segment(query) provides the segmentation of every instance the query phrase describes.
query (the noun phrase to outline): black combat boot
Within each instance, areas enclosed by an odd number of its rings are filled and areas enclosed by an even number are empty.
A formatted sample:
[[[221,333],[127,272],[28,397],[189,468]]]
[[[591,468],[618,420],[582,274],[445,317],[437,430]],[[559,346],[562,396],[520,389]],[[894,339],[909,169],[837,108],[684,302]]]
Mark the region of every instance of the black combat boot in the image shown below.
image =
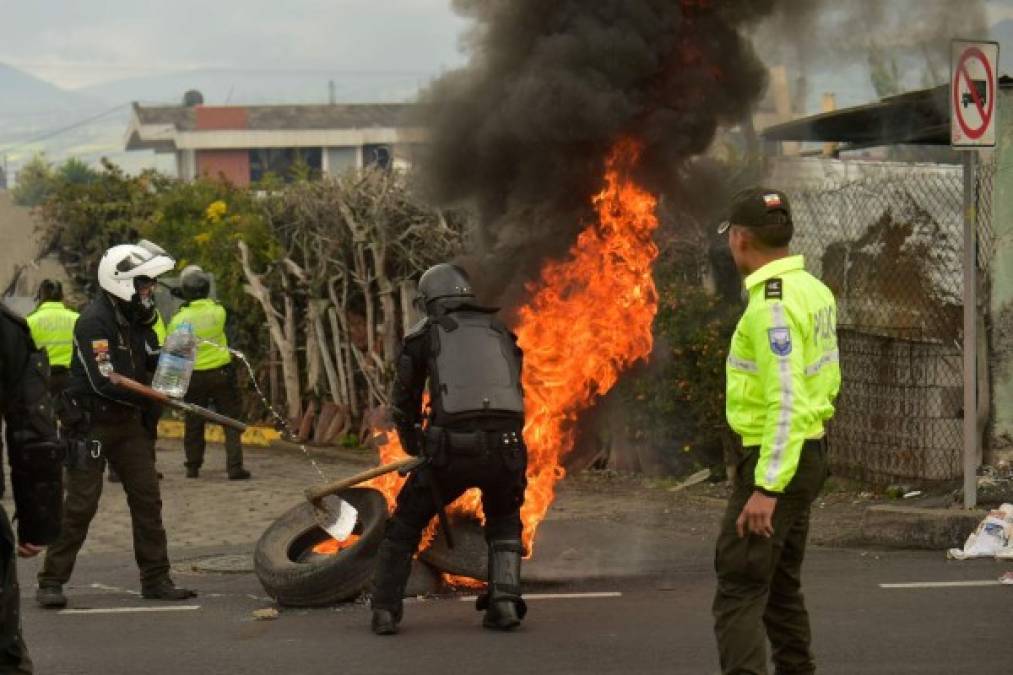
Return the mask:
[[[373,609],[372,613],[371,628],[374,634],[379,635],[392,635],[397,633],[400,616],[400,612],[397,613],[381,609]]]
[[[142,587],[142,597],[147,599],[177,601],[184,600],[196,597],[197,593],[192,590],[175,586],[171,579],[166,578],[160,581]]]
[[[508,631],[517,628],[526,614],[526,604],[521,597],[520,574],[521,556],[524,548],[519,540],[494,540],[489,543],[489,583],[487,592],[478,598],[476,605],[477,609],[485,611],[483,626],[490,629]]]
[[[39,586],[37,590],[36,597],[37,602],[41,607],[49,609],[58,609],[66,607],[67,603],[67,599],[62,590],[62,586],[58,585],[48,585],[44,586]]]
[[[413,551],[388,539],[381,543],[373,580],[373,592],[371,605],[373,609],[371,627],[376,635],[388,635],[395,634],[403,615],[403,597],[406,584],[411,571],[412,555]]]
[[[251,478],[251,472],[242,467],[234,469],[230,469],[228,472],[228,480],[246,480]]]

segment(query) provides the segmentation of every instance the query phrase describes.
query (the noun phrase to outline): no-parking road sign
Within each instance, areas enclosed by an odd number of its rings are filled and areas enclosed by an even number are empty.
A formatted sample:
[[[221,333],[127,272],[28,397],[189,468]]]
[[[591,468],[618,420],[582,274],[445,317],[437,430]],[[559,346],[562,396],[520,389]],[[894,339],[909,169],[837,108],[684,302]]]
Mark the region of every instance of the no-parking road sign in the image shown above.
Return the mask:
[[[950,105],[951,111],[951,146],[970,148],[995,145],[995,133],[997,113],[997,68],[999,44],[994,42],[953,41],[952,48]]]

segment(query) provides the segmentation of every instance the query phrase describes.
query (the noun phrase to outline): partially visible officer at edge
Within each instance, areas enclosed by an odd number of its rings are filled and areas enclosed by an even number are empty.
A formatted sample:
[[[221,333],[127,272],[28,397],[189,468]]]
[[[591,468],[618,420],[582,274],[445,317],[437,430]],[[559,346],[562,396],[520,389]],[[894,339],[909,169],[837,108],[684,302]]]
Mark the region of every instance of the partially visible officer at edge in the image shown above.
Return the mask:
[[[122,481],[131,517],[135,558],[140,570],[141,594],[145,599],[181,600],[196,596],[195,592],[175,586],[170,577],[166,534],[162,520],[162,504],[154,460],[154,437],[145,414],[154,402],[114,386],[107,378],[112,371],[148,384],[158,356],[151,352],[155,314],[153,296],[156,277],[174,268],[174,260],[153,243],[115,245],[105,252],[98,267],[99,292],[81,315],[75,327],[70,379],[61,408],[62,427],[69,440],[64,515],[60,536],[49,547],[38,577],[37,601],[45,608],[61,608],[68,602],[61,588],[71,577],[77,556],[97,509],[103,486],[102,474],[106,460],[114,466]]]
[[[419,299],[428,316],[405,335],[397,363],[392,393],[392,415],[403,447],[410,454],[428,457],[428,464],[413,472],[397,496],[397,506],[387,526],[374,571],[372,631],[382,636],[396,633],[403,613],[402,596],[423,530],[437,512],[473,486],[481,489],[488,557],[488,590],[479,598],[475,608],[485,611],[483,626],[495,630],[511,630],[518,627],[527,609],[521,594],[522,525],[519,512],[525,498],[527,453],[523,438],[524,410],[521,382],[523,356],[515,337],[495,315],[497,310],[478,304],[465,271],[452,264],[437,264],[425,272],[419,282]],[[427,387],[430,395],[427,427],[423,430],[423,394]]]
[[[788,255],[793,226],[787,195],[775,190],[754,188],[736,194],[730,216],[718,231],[728,233],[729,247],[748,293],[748,305],[734,332],[727,361],[726,419],[742,440],[734,484],[717,542],[715,562],[718,584],[713,608],[721,668],[724,674],[767,674],[767,639],[771,642],[775,669],[779,675],[815,673],[810,626],[801,588],[801,572],[809,524],[811,503],[819,493],[829,472],[824,439],[826,422],[832,417],[841,380],[836,332],[836,302],[829,288],[805,271],[803,257]]]
[[[167,331],[169,335],[185,323],[190,324],[198,341],[194,370],[184,400],[206,408],[212,405],[219,413],[235,418],[242,415],[236,391],[236,374],[228,347],[226,309],[210,297],[210,277],[196,265],[182,271],[180,283],[184,304],[171,320]],[[205,419],[189,414],[185,418],[184,440],[186,477],[197,478],[205,456]],[[245,480],[252,476],[244,467],[240,431],[224,426],[227,476],[231,480]]]
[[[16,537],[4,506],[0,505],[0,638],[0,673],[33,673],[33,667],[21,633],[20,601],[16,570],[16,557],[33,557],[55,539],[59,531],[63,496],[62,471],[63,446],[57,439],[57,428],[49,389],[47,357],[44,351],[36,349],[25,321],[0,304],[0,414],[6,425],[5,443],[9,459],[17,529]],[[4,491],[3,462],[0,456],[0,498]]]
[[[37,293],[38,306],[26,317],[35,345],[40,349],[45,350],[48,356],[50,369],[50,391],[54,402],[58,402],[60,394],[66,386],[73,348],[73,330],[79,314],[63,305],[63,286],[58,280],[45,279],[40,283]]]

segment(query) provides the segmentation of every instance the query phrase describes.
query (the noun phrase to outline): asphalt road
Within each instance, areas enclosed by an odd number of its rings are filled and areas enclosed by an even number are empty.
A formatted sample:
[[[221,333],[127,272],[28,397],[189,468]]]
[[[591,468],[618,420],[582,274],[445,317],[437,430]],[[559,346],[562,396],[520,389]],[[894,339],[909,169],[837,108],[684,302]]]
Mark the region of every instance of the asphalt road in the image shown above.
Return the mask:
[[[254,621],[252,611],[272,606],[252,574],[191,574],[177,552],[177,582],[195,587],[202,594],[184,610],[177,604],[142,601],[136,594],[136,572],[131,555],[105,554],[83,557],[68,589],[72,609],[157,609],[166,611],[102,614],[45,612],[33,604],[33,577],[37,561],[22,562],[25,632],[40,674],[65,674],[342,673],[620,673],[624,675],[658,673],[708,674],[718,672],[709,610],[714,584],[708,552],[698,546],[688,548],[666,577],[645,577],[527,589],[529,593],[621,592],[619,597],[531,599],[529,617],[520,631],[508,635],[485,632],[471,604],[456,596],[409,602],[401,635],[378,639],[368,631],[369,610],[360,604],[319,610],[285,610],[273,621]],[[893,552],[814,549],[807,564],[805,586],[814,624],[815,648],[821,673],[1003,674],[1013,672],[1013,588],[996,585],[923,588],[883,588],[879,584],[952,581],[992,582],[1010,566],[991,562],[946,562],[941,553]],[[203,553],[188,549],[186,557]]]

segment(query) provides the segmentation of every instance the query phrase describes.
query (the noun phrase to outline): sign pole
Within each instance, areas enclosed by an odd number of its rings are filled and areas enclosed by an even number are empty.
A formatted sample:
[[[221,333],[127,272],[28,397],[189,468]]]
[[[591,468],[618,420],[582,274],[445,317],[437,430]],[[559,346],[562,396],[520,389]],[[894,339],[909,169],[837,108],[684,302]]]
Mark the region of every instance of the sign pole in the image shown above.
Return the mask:
[[[979,437],[977,426],[977,360],[976,317],[977,309],[976,178],[978,151],[971,150],[963,152],[964,204],[963,213],[964,237],[963,346],[963,482],[964,508],[971,509],[977,505],[977,478]]]

